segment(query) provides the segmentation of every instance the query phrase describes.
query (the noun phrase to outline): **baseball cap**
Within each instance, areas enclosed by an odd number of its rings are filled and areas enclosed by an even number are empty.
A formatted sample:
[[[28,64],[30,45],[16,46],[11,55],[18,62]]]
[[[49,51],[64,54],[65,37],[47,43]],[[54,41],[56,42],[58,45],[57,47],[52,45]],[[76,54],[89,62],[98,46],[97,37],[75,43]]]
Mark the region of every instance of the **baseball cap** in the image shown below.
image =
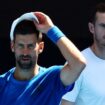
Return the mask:
[[[22,21],[24,20],[28,20],[39,23],[38,19],[37,18],[34,13],[35,12],[28,12],[30,13],[26,13],[22,15],[18,18],[13,21],[10,32],[10,39],[13,40],[14,38],[14,31],[17,25],[18,24]]]

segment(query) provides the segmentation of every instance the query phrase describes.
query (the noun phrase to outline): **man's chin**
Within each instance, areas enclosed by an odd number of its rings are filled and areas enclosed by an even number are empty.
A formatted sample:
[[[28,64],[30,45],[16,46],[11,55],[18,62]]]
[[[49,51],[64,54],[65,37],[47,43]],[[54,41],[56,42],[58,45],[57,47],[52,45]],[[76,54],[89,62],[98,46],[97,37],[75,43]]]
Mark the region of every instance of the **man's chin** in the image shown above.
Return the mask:
[[[32,67],[24,66],[20,66],[21,69],[25,71],[29,71]]]
[[[23,63],[20,63],[18,64],[21,69],[27,70],[32,68],[32,64],[30,63],[25,63],[27,62]]]

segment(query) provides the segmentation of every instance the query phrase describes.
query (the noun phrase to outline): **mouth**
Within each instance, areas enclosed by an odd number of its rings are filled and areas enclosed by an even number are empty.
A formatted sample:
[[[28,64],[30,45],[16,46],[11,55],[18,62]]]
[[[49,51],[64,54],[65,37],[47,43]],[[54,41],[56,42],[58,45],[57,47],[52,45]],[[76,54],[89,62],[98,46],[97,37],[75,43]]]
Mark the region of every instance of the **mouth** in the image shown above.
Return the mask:
[[[30,62],[30,58],[28,57],[24,57],[20,60],[23,62]]]
[[[31,56],[27,55],[26,56],[22,55],[19,57],[19,61],[22,63],[30,63],[32,58]]]

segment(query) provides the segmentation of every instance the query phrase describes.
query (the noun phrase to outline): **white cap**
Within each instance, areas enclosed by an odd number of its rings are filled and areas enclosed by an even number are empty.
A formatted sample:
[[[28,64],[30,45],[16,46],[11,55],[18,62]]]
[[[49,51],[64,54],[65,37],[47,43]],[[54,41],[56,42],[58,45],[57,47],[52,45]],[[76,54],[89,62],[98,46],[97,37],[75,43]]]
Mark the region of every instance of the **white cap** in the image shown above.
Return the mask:
[[[20,17],[13,21],[10,32],[10,39],[13,40],[14,38],[14,31],[17,25],[18,24],[22,21],[24,20],[28,20],[39,23],[38,19],[37,18],[34,13],[35,12],[29,12],[31,13],[26,13],[20,16]]]

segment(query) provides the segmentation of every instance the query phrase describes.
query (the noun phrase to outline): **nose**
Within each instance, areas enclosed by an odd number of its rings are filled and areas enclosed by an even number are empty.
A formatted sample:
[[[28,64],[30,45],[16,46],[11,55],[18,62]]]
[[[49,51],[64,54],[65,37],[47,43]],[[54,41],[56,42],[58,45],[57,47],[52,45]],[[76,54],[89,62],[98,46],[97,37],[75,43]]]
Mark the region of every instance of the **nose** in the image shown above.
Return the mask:
[[[28,48],[26,46],[23,50],[23,55],[28,55],[30,52]]]

